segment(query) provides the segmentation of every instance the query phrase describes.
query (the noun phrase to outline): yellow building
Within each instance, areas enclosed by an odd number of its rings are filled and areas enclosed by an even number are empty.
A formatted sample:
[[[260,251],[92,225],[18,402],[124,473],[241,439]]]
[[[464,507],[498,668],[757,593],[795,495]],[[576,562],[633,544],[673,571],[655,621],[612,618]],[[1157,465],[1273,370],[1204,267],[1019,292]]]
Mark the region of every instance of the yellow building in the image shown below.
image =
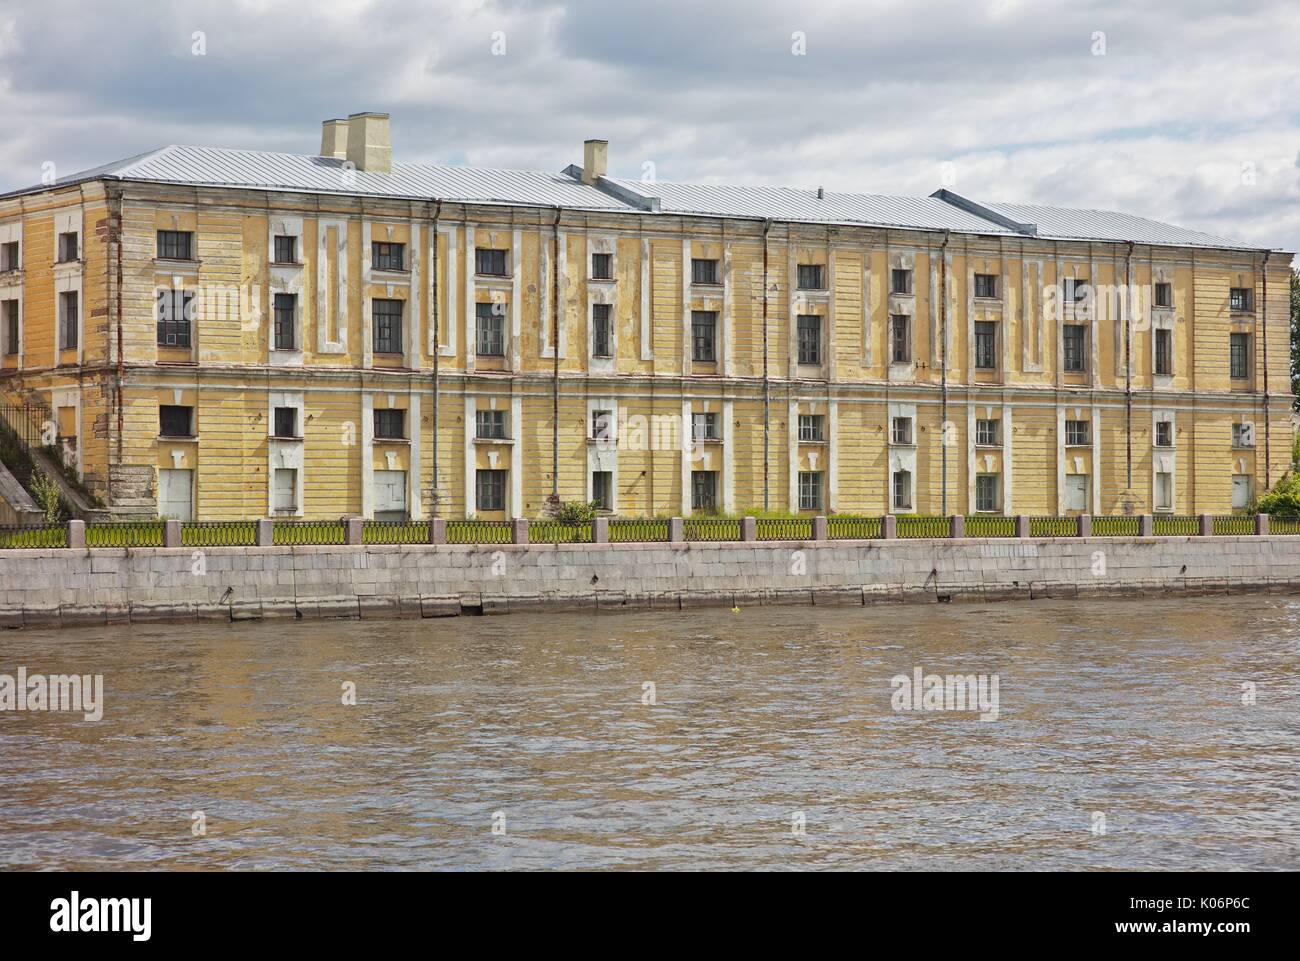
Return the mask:
[[[172,146],[56,182],[0,196],[0,394],[44,410],[88,488],[114,511],[211,520],[256,517],[537,517],[550,501],[597,501],[620,515],[664,515],[763,508],[821,513],[1229,513],[1279,478],[1290,462],[1288,255],[1122,214],[974,202],[946,191],[922,198],[622,180],[606,176],[606,144],[589,140],[582,165],[554,174],[390,162],[387,114],[363,114],[324,123],[321,156]]]

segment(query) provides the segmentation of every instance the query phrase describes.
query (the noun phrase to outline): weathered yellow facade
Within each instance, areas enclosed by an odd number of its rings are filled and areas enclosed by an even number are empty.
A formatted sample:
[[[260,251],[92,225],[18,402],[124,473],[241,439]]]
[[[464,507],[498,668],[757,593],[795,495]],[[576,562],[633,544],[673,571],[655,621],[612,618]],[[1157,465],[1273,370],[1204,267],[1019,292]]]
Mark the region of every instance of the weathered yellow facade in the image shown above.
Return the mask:
[[[553,493],[563,502],[602,498],[621,516],[764,509],[828,513],[1227,513],[1280,477],[1290,462],[1288,303],[1289,254],[730,218],[102,180],[0,197],[0,242],[18,242],[19,266],[0,274],[0,300],[18,301],[18,342],[2,356],[0,388],[6,399],[47,407],[90,490],[112,508],[214,520],[256,517],[537,517]],[[159,345],[158,291],[193,294],[188,346]],[[1146,293],[1129,318],[1095,301],[1058,307],[1065,281]],[[716,313],[712,359],[696,359],[695,312]],[[377,343],[378,313],[398,301],[401,320],[395,342]],[[499,322],[502,349],[479,352],[480,310]],[[160,232],[190,236],[190,257],[160,257]],[[190,431],[163,430],[159,408],[190,408]],[[500,251],[501,273],[478,272],[476,250]],[[78,234],[77,258],[58,264],[59,234]],[[717,281],[696,283],[692,261],[716,261]],[[402,244],[398,268],[377,266],[383,244]],[[66,334],[62,303],[76,299],[75,334]],[[292,238],[292,261],[276,260],[277,238]],[[1081,353],[1066,342],[1066,324],[1082,328]],[[1171,345],[1167,374],[1155,370],[1165,336]],[[1246,366],[1232,377],[1232,334]],[[275,300],[287,304],[276,348]],[[376,437],[381,421],[402,438]],[[1233,310],[1231,289],[1250,291]],[[808,331],[801,358],[798,316]],[[608,338],[596,326],[608,308]]]

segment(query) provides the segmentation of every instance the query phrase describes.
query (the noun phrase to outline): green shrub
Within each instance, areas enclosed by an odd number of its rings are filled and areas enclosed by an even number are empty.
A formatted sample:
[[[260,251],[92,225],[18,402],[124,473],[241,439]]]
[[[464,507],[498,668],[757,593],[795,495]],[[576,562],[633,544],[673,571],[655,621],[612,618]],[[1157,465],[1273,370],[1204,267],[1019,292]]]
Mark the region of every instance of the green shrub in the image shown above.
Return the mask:
[[[1260,513],[1291,518],[1300,518],[1300,474],[1288,471],[1272,489],[1260,496],[1250,509],[1250,513]]]
[[[581,502],[562,502],[551,506],[548,511],[553,519],[564,524],[581,524],[591,522],[597,515],[599,508],[597,503],[593,501],[589,504]]]

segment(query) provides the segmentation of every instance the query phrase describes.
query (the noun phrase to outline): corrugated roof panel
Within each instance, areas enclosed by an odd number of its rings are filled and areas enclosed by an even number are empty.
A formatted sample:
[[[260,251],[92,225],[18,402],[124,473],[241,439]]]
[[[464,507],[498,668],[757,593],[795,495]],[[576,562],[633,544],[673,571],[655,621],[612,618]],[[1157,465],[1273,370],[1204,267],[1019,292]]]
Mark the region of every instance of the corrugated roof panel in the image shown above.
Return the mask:
[[[1049,239],[1132,242],[1157,245],[1241,249],[1259,249],[1255,246],[1205,232],[1122,213],[1108,211],[1007,203],[983,203],[989,209],[1018,221],[1037,224],[1037,236]]]

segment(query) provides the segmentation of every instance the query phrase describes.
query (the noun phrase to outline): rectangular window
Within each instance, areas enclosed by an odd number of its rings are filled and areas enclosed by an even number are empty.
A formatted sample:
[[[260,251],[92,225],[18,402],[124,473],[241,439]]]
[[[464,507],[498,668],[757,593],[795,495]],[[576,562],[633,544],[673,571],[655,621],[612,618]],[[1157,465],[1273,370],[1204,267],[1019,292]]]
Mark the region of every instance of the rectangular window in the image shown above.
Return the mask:
[[[892,502],[894,510],[906,510],[911,508],[911,477],[910,472],[903,470],[893,472],[892,481]]]
[[[819,264],[798,264],[797,269],[797,285],[799,290],[822,290],[826,289],[824,277],[824,266]]]
[[[15,299],[9,299],[0,304],[5,342],[4,343],[4,355],[14,356],[18,354],[20,333],[19,322],[19,302]]]
[[[716,345],[717,311],[692,311],[692,340],[693,360],[697,362],[716,362]]]
[[[891,363],[911,363],[911,354],[910,318],[906,315],[892,315],[890,322]]]
[[[1251,335],[1246,333],[1230,333],[1230,376],[1234,379],[1245,379],[1249,377],[1250,365],[1250,353]]]
[[[1075,304],[1086,303],[1091,293],[1090,283],[1087,279],[1079,278],[1066,278],[1062,283],[1062,291],[1063,301],[1067,304]]]
[[[978,321],[975,324],[975,365],[977,369],[991,370],[996,368],[996,322]]]
[[[1244,509],[1249,506],[1253,498],[1253,479],[1251,475],[1237,474],[1232,477],[1232,496],[1231,504],[1233,509]]]
[[[1172,487],[1172,474],[1168,472],[1156,472],[1155,477],[1154,508],[1158,511],[1171,511],[1173,506]]]
[[[57,256],[60,263],[76,262],[79,258],[79,236],[77,232],[63,232],[58,235],[58,247]]]
[[[1230,289],[1229,304],[1230,310],[1240,312],[1250,312],[1253,308],[1253,290],[1249,288],[1234,287]]]
[[[591,478],[592,502],[597,509],[606,510],[613,510],[613,473],[609,471],[593,471]]]
[[[797,315],[798,363],[808,365],[821,365],[821,318],[816,315]]]
[[[406,439],[405,422],[406,411],[402,409],[373,409],[374,423],[373,437],[377,439]]]
[[[159,405],[159,435],[165,437],[192,437],[192,414],[193,408],[189,406]]]
[[[1168,329],[1155,329],[1154,334],[1154,346],[1155,350],[1154,363],[1154,371],[1156,375],[1168,376],[1172,375],[1172,331]]]
[[[1255,448],[1254,427],[1253,423],[1236,423],[1231,425],[1232,429],[1232,446],[1235,448]]]
[[[715,511],[717,504],[717,472],[696,470],[692,471],[691,484],[692,509],[699,511]]]
[[[293,294],[275,293],[274,298],[274,349],[290,351],[295,349],[295,320],[297,296]]]
[[[280,264],[293,264],[297,263],[296,237],[292,235],[276,235],[274,239],[274,247],[273,252],[274,262]]]
[[[1065,424],[1066,432],[1066,446],[1073,447],[1090,446],[1090,422],[1086,420],[1067,420]]]
[[[691,258],[692,284],[709,285],[716,285],[720,284],[719,275],[719,261],[714,259]]]
[[[592,353],[593,357],[606,358],[612,356],[611,304],[592,304]]]
[[[824,441],[824,415],[816,414],[799,414],[798,419],[798,437],[800,441],[813,442],[819,442]]]
[[[612,255],[608,253],[593,253],[591,259],[591,278],[597,280],[609,280],[613,279],[612,267]]]
[[[978,273],[974,275],[974,296],[978,298],[993,299],[997,297],[997,277],[993,274],[988,274]]]
[[[5,272],[19,269],[20,265],[20,251],[19,242],[13,241],[0,244],[0,272]]]
[[[495,410],[476,410],[475,417],[476,437],[480,439],[495,440],[507,439],[505,411]]]
[[[1086,371],[1085,356],[1085,326],[1080,324],[1065,324],[1062,328],[1062,333],[1064,360],[1063,369],[1067,372],[1082,372]]]
[[[76,291],[59,293],[60,309],[60,349],[76,349],[78,342],[79,295]]]
[[[157,231],[157,258],[160,259],[193,261],[193,233],[184,231]]]
[[[477,275],[494,276],[506,276],[506,250],[475,247],[475,271]]]
[[[275,407],[274,412],[274,436],[280,438],[297,438],[297,409],[293,407]]]
[[[821,510],[823,506],[823,472],[799,472],[798,476],[799,510]]]
[[[278,512],[292,512],[297,510],[297,470],[292,468],[276,468],[274,472],[273,485],[273,509]]]
[[[891,281],[890,292],[893,294],[901,294],[905,295],[913,293],[913,271],[910,269],[895,268],[891,270]]]
[[[398,354],[403,353],[403,300],[377,299],[372,300],[373,340],[373,351],[377,353]]]
[[[374,269],[400,271],[405,269],[405,245],[400,243],[380,242],[372,242],[372,265]]]
[[[1155,428],[1155,435],[1154,446],[1158,447],[1167,448],[1173,447],[1173,421],[1156,421]]]
[[[912,417],[898,416],[892,419],[891,428],[891,442],[895,445],[910,446],[913,442]]]
[[[168,288],[159,290],[156,296],[157,345],[162,347],[177,348],[189,348],[191,344],[191,326],[194,310],[194,296],[193,292]]]
[[[1172,284],[1167,282],[1154,283],[1153,295],[1154,299],[1154,306],[1158,308],[1173,308],[1173,303]]]
[[[504,356],[504,336],[505,304],[496,302],[488,303],[480,302],[475,305],[476,319],[476,355],[481,356]]]
[[[591,417],[591,438],[594,440],[609,441],[614,439],[614,423],[613,412],[609,410],[593,410]]]
[[[1000,446],[999,432],[1000,421],[996,419],[976,419],[976,445],[993,447]]]
[[[999,495],[1000,475],[985,473],[976,475],[976,512],[995,512],[1000,511],[1000,499]]]
[[[499,470],[477,469],[476,474],[476,510],[481,511],[505,511],[506,470]]]
[[[716,412],[692,413],[692,441],[713,440],[719,440],[718,421],[718,416]]]

